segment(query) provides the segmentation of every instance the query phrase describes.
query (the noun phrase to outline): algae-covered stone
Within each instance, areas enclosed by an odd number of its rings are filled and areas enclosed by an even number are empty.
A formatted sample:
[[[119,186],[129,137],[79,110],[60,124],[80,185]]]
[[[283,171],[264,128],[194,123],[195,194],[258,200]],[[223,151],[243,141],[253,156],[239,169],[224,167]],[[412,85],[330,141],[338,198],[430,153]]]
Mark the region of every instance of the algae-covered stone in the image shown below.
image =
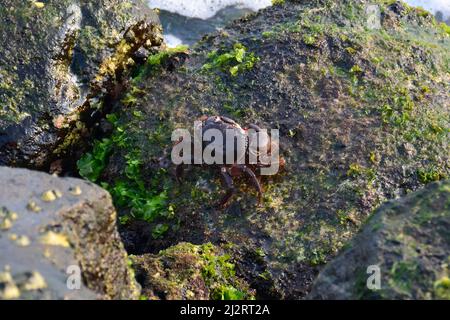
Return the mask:
[[[450,283],[448,279],[450,272],[450,239],[448,230],[450,226],[450,181],[446,181],[439,183],[435,183],[404,198],[387,203],[380,207],[365,225],[362,230],[339,256],[330,262],[320,274],[309,297],[315,299],[450,299]],[[375,281],[374,274],[379,271],[379,288],[374,287]],[[370,265],[377,268],[369,269]]]
[[[235,272],[235,267],[231,260],[231,256],[222,248],[215,246],[210,243],[202,245],[195,245],[188,243],[181,243],[164,250],[155,255],[149,254],[138,256],[131,256],[133,267],[142,286],[142,295],[149,299],[185,300],[230,299],[253,299],[254,293],[245,281],[237,276]]]
[[[0,101],[0,164],[42,168],[62,155],[58,154],[70,149],[70,145],[77,142],[82,134],[86,134],[85,120],[94,120],[91,116],[93,111],[101,112],[101,103],[105,95],[112,94],[125,70],[134,63],[132,59],[134,53],[141,47],[151,48],[159,46],[161,42],[161,31],[157,15],[140,0],[105,0],[95,1],[63,0],[51,0],[43,2],[24,0],[2,0],[0,8]],[[83,118],[88,111],[87,119]]]
[[[115,106],[111,117],[115,130],[111,137],[98,142],[92,153],[80,162],[84,174],[95,172],[95,180],[106,183],[122,213],[122,233],[128,247],[139,252],[156,252],[182,240],[194,243],[229,242],[236,244],[247,258],[235,264],[252,276],[249,280],[255,288],[272,292],[279,298],[301,298],[307,294],[318,272],[355,234],[362,224],[381,203],[421,188],[427,183],[450,176],[449,156],[450,82],[449,64],[450,36],[430,15],[399,2],[351,0],[341,1],[314,0],[298,2],[287,1],[236,21],[221,31],[206,37],[187,53],[183,52],[154,56],[135,79],[120,103]],[[192,128],[195,120],[204,114],[228,116],[243,125],[255,123],[262,127],[280,130],[282,154],[286,161],[285,171],[273,177],[263,177],[264,194],[262,205],[258,206],[253,189],[237,183],[237,195],[225,211],[212,208],[225,192],[218,172],[205,166],[186,170],[183,183],[176,184],[170,159],[172,129]],[[368,4],[380,5],[380,26],[370,24],[373,18],[366,13]],[[260,259],[267,268],[255,269],[254,259]],[[133,222],[133,217],[138,217],[151,223]]]
[[[0,196],[0,222],[10,218],[11,223],[7,228],[0,228],[0,298],[9,299],[17,298],[24,299],[135,299],[139,297],[139,287],[127,263],[127,256],[116,228],[116,214],[109,194],[101,188],[77,179],[55,177],[44,173],[4,167],[0,167],[0,180],[3,187]],[[48,201],[39,197],[49,190],[59,190],[60,198],[56,201]],[[72,290],[68,283],[78,274],[71,272],[77,268],[82,272],[79,274],[80,290]],[[31,197],[36,197],[36,203],[41,209],[39,214],[33,214],[27,207]],[[83,189],[83,194],[75,196],[68,191],[76,185]]]

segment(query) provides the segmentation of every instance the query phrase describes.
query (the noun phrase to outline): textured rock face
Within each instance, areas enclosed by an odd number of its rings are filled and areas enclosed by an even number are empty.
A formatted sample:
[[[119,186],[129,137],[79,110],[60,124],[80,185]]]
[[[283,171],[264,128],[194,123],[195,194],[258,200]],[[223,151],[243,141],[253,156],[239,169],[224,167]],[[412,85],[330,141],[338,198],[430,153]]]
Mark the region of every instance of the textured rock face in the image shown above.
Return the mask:
[[[149,299],[188,300],[200,300],[217,299],[221,300],[238,299],[250,299],[254,297],[254,292],[243,279],[236,276],[234,263],[226,249],[215,246],[210,243],[199,245],[195,245],[188,243],[181,243],[160,252],[156,255],[148,254],[130,257],[138,280],[142,286],[142,295]]]
[[[450,221],[450,181],[439,183],[433,183],[425,189],[412,194],[402,199],[390,202],[382,206],[367,223],[360,234],[356,236],[349,246],[322,271],[314,285],[309,298],[314,299],[359,299],[363,298],[382,299],[450,299],[450,271],[449,267],[450,257],[450,239],[449,235]],[[366,271],[369,265],[377,265],[380,269],[380,290],[370,291],[366,285],[366,281],[369,276]]]
[[[132,59],[134,53],[141,47],[150,48],[159,46],[161,42],[161,32],[157,15],[139,0],[103,0],[94,2],[81,0],[61,0],[38,2],[23,0],[2,0],[0,4],[0,18],[2,25],[0,31],[0,45],[2,49],[0,53],[0,164],[4,165],[25,166],[31,168],[48,168],[49,162],[63,156],[67,149],[90,131],[85,127],[92,126],[95,121],[95,114],[101,113],[105,96],[114,95],[114,89],[120,82],[123,72],[134,63]]]
[[[139,286],[135,281],[133,273],[129,268],[126,254],[116,228],[116,214],[108,193],[100,188],[78,179],[54,177],[44,173],[35,172],[24,169],[15,169],[0,167],[1,194],[0,201],[0,299],[122,299],[136,299],[139,295]],[[70,275],[76,275],[76,267],[81,268],[82,284],[80,290],[69,290],[66,282]]]
[[[135,254],[156,253],[182,241],[194,243],[233,243],[242,250],[237,266],[247,277],[248,282],[259,292],[270,292],[270,297],[298,299],[305,296],[320,269],[354,236],[362,224],[381,203],[420,188],[430,182],[449,176],[449,93],[450,75],[448,71],[450,40],[448,33],[434,21],[431,15],[398,2],[387,5],[383,0],[379,2],[381,16],[380,29],[370,27],[365,5],[368,1],[291,1],[238,20],[221,32],[208,36],[189,52],[170,53],[153,57],[114,110],[110,119],[115,128],[112,136],[96,144],[94,150],[79,163],[84,174],[99,182],[105,182],[121,212],[122,232],[128,249]],[[261,206],[257,205],[256,198],[248,184],[238,184],[239,194],[225,211],[211,208],[224,193],[219,175],[205,167],[186,170],[183,184],[175,183],[170,158],[172,129],[192,128],[194,120],[205,114],[229,116],[241,124],[255,123],[263,127],[280,129],[282,154],[286,161],[286,172],[263,180],[265,195]],[[135,222],[136,217],[148,222]]]

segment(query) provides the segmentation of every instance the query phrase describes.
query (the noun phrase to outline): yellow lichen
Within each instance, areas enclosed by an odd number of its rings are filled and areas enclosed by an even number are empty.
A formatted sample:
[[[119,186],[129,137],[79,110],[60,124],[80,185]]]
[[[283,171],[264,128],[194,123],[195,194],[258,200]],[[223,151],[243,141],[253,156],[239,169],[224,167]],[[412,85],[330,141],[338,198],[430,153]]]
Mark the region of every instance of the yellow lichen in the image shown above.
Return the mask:
[[[10,219],[6,218],[4,219],[0,222],[0,230],[9,230],[12,226],[12,221]]]
[[[44,8],[45,6],[46,5],[42,2],[34,2],[34,6],[40,9]]]
[[[49,249],[47,248],[45,248],[43,252],[43,256],[48,259],[49,258],[51,257],[51,253]]]
[[[24,235],[17,237],[17,240],[16,238],[15,243],[19,246],[24,247],[29,246],[31,242],[30,241],[28,237]]]
[[[71,187],[69,190],[72,195],[77,196],[78,196],[82,194],[82,191],[80,187],[78,186],[74,186],[76,187]]]
[[[31,290],[37,290],[44,289],[48,286],[44,278],[39,272],[35,271],[33,271],[31,276],[26,282],[23,286],[23,289],[30,291]]]
[[[41,199],[46,202],[52,202],[56,200],[56,199],[61,197],[62,195],[63,194],[59,191],[55,190],[48,190],[42,194]]]
[[[8,273],[7,270],[4,272],[0,272],[0,283],[11,282],[13,281],[13,279],[9,271]]]
[[[41,211],[41,209],[34,201],[30,201],[27,206],[27,209],[33,212],[37,212],[36,213]]]
[[[16,299],[20,297],[20,292],[17,286],[13,283],[7,283],[4,288],[0,293],[0,298],[5,300]]]
[[[54,231],[47,231],[42,237],[41,235],[40,241],[42,244],[56,246],[68,247],[71,245],[70,244],[66,236],[62,234],[53,232]]]
[[[13,223],[13,221],[17,220],[18,216],[17,213],[10,211],[9,210],[5,208],[1,208],[0,211],[0,230],[4,230],[2,231],[8,230],[12,227]]]

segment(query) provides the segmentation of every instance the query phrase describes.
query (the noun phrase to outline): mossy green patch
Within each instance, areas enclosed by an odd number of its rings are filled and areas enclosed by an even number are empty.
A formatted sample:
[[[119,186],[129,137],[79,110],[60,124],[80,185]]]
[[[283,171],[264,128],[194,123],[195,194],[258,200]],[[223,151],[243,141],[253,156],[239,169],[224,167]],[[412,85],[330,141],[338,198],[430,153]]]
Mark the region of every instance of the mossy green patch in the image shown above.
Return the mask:
[[[216,69],[224,71],[228,71],[232,76],[236,76],[239,74],[252,69],[259,59],[254,53],[248,51],[248,49],[240,43],[235,43],[231,51],[220,54],[216,51],[214,51],[208,54],[208,60],[209,62],[203,65],[202,70],[206,71],[210,71]]]
[[[419,169],[417,172],[419,179],[422,183],[427,184],[436,181],[442,180],[447,178],[447,175],[440,170],[436,168],[431,167],[427,167],[429,168]]]
[[[165,170],[160,170],[155,173],[150,183],[143,180],[142,169],[142,156],[140,150],[134,147],[133,141],[127,134],[126,127],[120,125],[116,114],[110,114],[107,119],[114,125],[114,131],[110,138],[105,138],[100,141],[94,142],[93,151],[85,154],[77,163],[80,175],[90,181],[99,183],[110,192],[116,205],[120,208],[128,210],[128,214],[120,216],[120,222],[124,224],[128,223],[132,219],[138,219],[152,222],[159,218],[170,220],[174,218],[174,207],[167,202],[167,190],[168,186],[161,185],[162,180],[166,174]],[[116,148],[124,151],[124,160],[126,164],[123,177],[109,183],[100,178],[108,162],[111,155],[111,151]],[[166,223],[160,223],[155,226],[152,234],[154,238],[161,238],[169,228]]]
[[[272,5],[283,5],[285,2],[285,0],[272,0]]]
[[[208,243],[201,245],[196,245],[188,243],[180,243],[175,246],[160,251],[158,255],[147,255],[139,257],[132,257],[137,273],[146,279],[143,284],[143,292],[145,297],[152,298],[158,293],[160,298],[169,299],[198,299],[233,300],[254,299],[254,293],[243,280],[236,276],[235,267],[231,260],[231,256],[226,253],[224,249]]]
[[[390,272],[391,276],[390,281],[389,279],[391,285],[399,290],[407,293],[410,292],[412,287],[419,278],[420,274],[417,262],[411,261],[399,261],[394,264]]]
[[[167,48],[155,54],[150,55],[147,60],[144,66],[139,68],[136,75],[133,80],[133,82],[138,84],[144,80],[148,77],[155,74],[161,69],[164,62],[174,55],[181,53],[188,53],[188,46],[180,45],[173,48]]]
[[[100,141],[94,142],[94,144],[92,152],[86,153],[77,163],[80,175],[84,178],[89,180],[93,182],[97,181],[106,166],[109,155],[111,153],[113,144],[112,140],[105,138]]]
[[[436,281],[434,285],[434,291],[437,298],[440,299],[450,300],[450,278],[448,277],[442,277],[442,278]]]

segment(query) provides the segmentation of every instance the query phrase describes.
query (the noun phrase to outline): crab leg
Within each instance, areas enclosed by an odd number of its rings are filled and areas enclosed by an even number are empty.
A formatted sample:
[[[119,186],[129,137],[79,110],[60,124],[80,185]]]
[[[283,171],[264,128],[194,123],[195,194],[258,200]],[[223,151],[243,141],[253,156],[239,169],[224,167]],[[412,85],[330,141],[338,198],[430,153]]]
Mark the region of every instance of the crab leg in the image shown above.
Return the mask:
[[[177,164],[175,171],[175,177],[177,182],[180,183],[182,182],[182,178],[184,174],[184,166],[187,165],[183,163],[178,165]],[[190,164],[193,164],[194,162],[194,157],[195,156],[191,155],[190,160]]]
[[[183,164],[180,164],[176,166],[176,173],[175,178],[176,176],[176,181],[179,183],[181,183],[181,179],[183,175],[184,171]]]
[[[255,174],[251,169],[244,165],[243,165],[239,167],[241,168],[240,169],[249,176],[255,188],[259,194],[259,196],[262,196],[263,193],[261,185]]]
[[[222,207],[228,202],[235,192],[235,189],[232,176],[231,175],[225,167],[221,167],[221,174],[225,182],[227,188],[227,192],[221,200],[218,205],[218,207]]]
[[[260,132],[261,130],[261,128],[255,124],[249,124],[248,127],[255,130],[256,132]]]
[[[233,125],[238,125],[235,121],[229,118],[224,116],[220,116],[221,120],[225,122],[226,123]]]

